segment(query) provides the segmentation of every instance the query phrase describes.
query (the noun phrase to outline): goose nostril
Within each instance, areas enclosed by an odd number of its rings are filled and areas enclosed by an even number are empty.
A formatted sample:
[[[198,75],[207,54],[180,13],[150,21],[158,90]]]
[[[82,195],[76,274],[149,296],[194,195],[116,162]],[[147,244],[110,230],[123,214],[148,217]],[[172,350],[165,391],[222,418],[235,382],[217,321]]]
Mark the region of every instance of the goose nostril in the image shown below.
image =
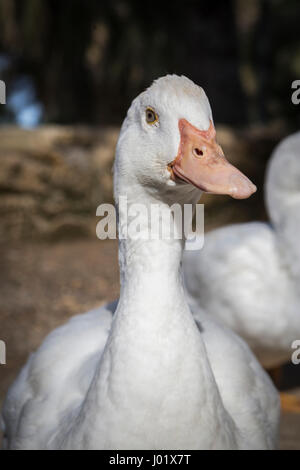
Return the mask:
[[[204,152],[201,150],[197,148],[196,147],[193,151],[196,156],[199,157],[204,155]]]

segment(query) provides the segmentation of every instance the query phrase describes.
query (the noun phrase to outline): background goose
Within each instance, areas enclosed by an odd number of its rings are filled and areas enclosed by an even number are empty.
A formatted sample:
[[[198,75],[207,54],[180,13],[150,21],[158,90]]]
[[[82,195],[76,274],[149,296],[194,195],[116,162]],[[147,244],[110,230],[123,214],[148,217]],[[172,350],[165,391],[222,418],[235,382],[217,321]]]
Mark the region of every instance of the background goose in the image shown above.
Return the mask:
[[[278,420],[278,396],[271,382],[244,342],[199,310],[192,314],[185,297],[180,266],[184,241],[175,238],[146,240],[128,237],[120,240],[119,253],[121,277],[121,293],[119,302],[76,317],[67,324],[51,333],[36,353],[32,355],[9,392],[4,406],[5,444],[6,448],[95,449],[157,449],[272,448],[276,445]],[[116,201],[122,196],[127,196],[129,210],[137,200],[148,206],[154,202],[168,213],[171,202],[196,204],[201,193],[199,189],[246,198],[256,189],[248,179],[227,162],[216,142],[209,103],[203,90],[185,77],[168,76],[158,80],[146,91],[133,101],[122,127],[116,154],[114,185]],[[119,209],[120,225],[124,224],[124,213]],[[195,149],[203,149],[201,159]],[[142,219],[141,231],[146,230]]]
[[[184,256],[184,272],[186,284],[192,304],[199,305],[209,313],[239,334],[247,341],[263,365],[268,368],[275,367],[291,358],[293,342],[300,338],[300,254],[299,241],[300,219],[300,131],[283,140],[274,151],[267,172],[265,198],[271,224],[257,222],[233,225],[215,230],[206,235],[204,248],[196,253],[186,252]]]

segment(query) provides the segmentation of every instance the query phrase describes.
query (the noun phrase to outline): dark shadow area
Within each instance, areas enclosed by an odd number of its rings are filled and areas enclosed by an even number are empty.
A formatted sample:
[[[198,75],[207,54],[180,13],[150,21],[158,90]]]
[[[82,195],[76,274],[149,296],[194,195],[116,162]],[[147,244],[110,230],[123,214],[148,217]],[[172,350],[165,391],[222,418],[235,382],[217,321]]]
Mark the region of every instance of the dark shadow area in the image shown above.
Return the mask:
[[[171,8],[168,2],[160,3],[158,12],[151,2],[117,0],[113,2],[93,0],[66,0],[62,2],[57,0],[2,0],[0,4],[0,75],[7,81],[9,107],[1,110],[2,120],[14,120],[23,105],[34,107],[30,110],[43,122],[119,124],[133,97],[150,84],[152,80],[167,73],[184,74],[204,87],[210,97],[216,121],[240,126],[251,123],[265,123],[275,119],[285,121],[293,128],[299,127],[299,114],[294,106],[290,106],[291,84],[297,77],[300,66],[300,40],[298,32],[300,14],[297,0],[255,0],[248,2],[241,0],[228,0],[209,3],[203,1],[173,2]],[[28,94],[20,97],[20,88]]]

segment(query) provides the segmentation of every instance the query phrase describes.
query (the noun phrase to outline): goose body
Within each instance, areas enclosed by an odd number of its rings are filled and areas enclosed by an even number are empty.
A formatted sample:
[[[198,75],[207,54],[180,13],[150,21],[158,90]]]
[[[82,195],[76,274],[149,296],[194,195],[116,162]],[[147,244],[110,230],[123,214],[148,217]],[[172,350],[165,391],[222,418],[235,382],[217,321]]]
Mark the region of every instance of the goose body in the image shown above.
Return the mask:
[[[245,343],[233,333],[198,309],[191,311],[186,299],[181,271],[184,239],[154,237],[150,239],[128,236],[120,239],[119,249],[121,288],[119,301],[76,317],[49,335],[36,353],[32,355],[8,393],[2,414],[5,431],[5,447],[11,449],[240,449],[246,448],[271,449],[276,447],[279,409],[278,396],[271,382]],[[118,203],[120,196],[126,196],[131,210],[136,200],[148,207],[155,203],[168,213],[172,200],[180,204],[197,203],[202,185],[235,197],[248,197],[254,189],[247,179],[226,161],[215,142],[210,107],[203,90],[184,77],[168,76],[157,81],[133,102],[121,131],[116,154],[114,184],[121,228],[125,224],[124,213]],[[204,165],[202,173],[194,173],[196,161],[189,146],[192,142],[200,147],[205,141],[204,157],[198,165]],[[215,159],[214,174],[206,173],[205,162],[207,158]],[[142,217],[140,221],[141,233],[145,232],[149,222]],[[163,226],[167,219],[160,219]]]
[[[184,272],[186,285],[191,303],[198,305],[246,340],[263,365],[269,369],[290,360],[293,351],[292,343],[300,337],[300,252],[298,242],[300,226],[300,133],[296,133],[283,141],[275,150],[271,158],[266,179],[266,201],[271,223],[256,222],[232,225],[215,230],[206,235],[203,249],[197,253],[185,252],[184,259]]]
[[[101,435],[102,415],[98,420],[96,411],[88,425],[93,433],[93,440],[80,433],[71,443],[64,440],[84,403],[107,341],[117,302],[75,317],[49,335],[36,353],[32,355],[8,394],[5,405],[4,416],[7,437],[5,445],[9,448],[26,449],[58,449],[63,448],[86,449],[145,449],[241,449],[271,449],[276,446],[278,417],[278,398],[270,381],[245,343],[232,332],[220,325],[200,311],[194,311],[197,327],[196,334],[202,338],[210,366],[205,374],[207,383],[203,382],[204,393],[199,396],[200,427],[188,416],[186,408],[194,391],[194,376],[189,377],[182,390],[178,386],[178,376],[171,379],[169,370],[167,382],[154,370],[149,391],[142,389],[142,396],[124,410],[121,403],[112,437],[106,442]],[[221,395],[215,401],[211,398],[211,381]],[[160,361],[168,361],[154,343],[153,351],[160,355]],[[182,366],[188,370],[190,360],[184,357]],[[213,419],[207,408],[211,400]],[[121,377],[116,386],[121,388],[124,384]],[[219,411],[219,399],[223,404]],[[132,370],[132,381],[136,372]],[[177,363],[177,372],[181,371]],[[114,404],[117,408],[118,399]]]

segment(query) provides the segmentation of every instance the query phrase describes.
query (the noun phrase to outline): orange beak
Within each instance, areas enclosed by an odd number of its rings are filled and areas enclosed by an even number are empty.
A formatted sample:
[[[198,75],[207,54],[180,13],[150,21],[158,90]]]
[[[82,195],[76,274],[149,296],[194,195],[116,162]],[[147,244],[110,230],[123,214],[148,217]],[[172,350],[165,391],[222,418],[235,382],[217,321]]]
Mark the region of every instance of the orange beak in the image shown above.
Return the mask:
[[[250,197],[256,190],[256,186],[244,175],[236,168],[227,161],[221,148],[216,141],[216,132],[212,123],[207,131],[203,131],[199,130],[193,126],[185,119],[179,119],[180,142],[178,154],[174,161],[169,166],[173,175],[195,186],[205,192],[217,194],[229,195],[237,199],[242,199]]]

